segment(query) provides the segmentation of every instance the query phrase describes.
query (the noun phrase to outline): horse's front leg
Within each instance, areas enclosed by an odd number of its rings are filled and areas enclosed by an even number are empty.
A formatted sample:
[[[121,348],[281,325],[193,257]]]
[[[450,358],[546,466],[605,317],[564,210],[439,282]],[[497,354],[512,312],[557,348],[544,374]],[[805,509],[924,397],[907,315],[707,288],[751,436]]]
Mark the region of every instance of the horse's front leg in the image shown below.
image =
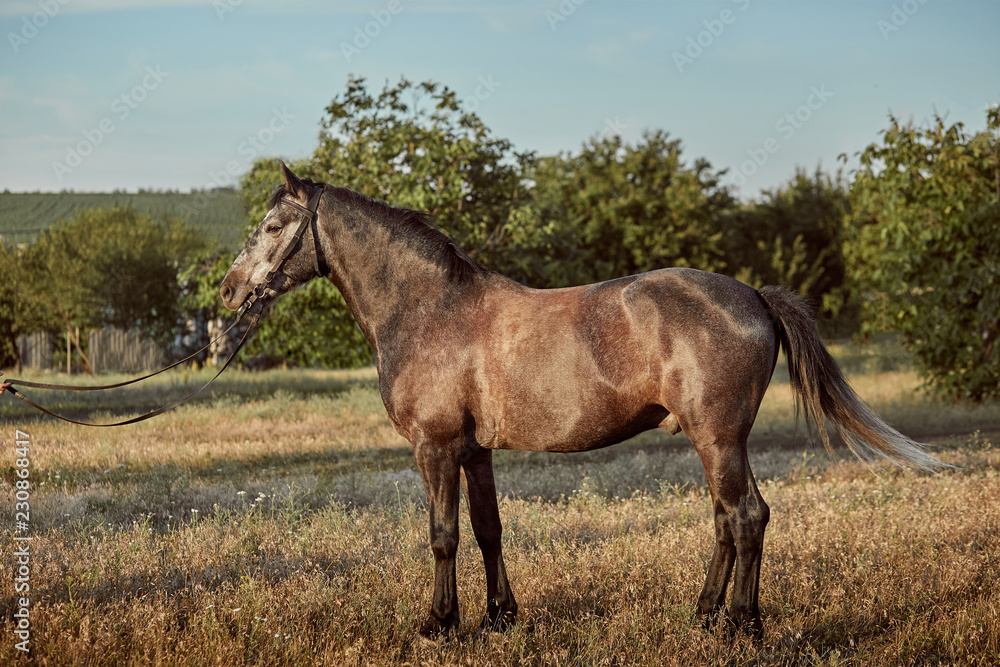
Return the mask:
[[[470,519],[475,537],[483,555],[487,587],[486,612],[478,630],[479,635],[492,631],[505,631],[515,621],[518,607],[507,578],[502,553],[502,524],[500,519],[492,465],[492,452],[483,448],[467,454],[462,463],[464,473],[465,489],[469,502]]]
[[[456,555],[459,535],[458,530],[459,482],[461,448],[428,441],[415,442],[415,457],[423,479],[429,506],[430,530],[430,543],[435,562],[434,592],[428,619],[418,633],[425,638],[434,639],[457,629],[460,619],[456,579]]]

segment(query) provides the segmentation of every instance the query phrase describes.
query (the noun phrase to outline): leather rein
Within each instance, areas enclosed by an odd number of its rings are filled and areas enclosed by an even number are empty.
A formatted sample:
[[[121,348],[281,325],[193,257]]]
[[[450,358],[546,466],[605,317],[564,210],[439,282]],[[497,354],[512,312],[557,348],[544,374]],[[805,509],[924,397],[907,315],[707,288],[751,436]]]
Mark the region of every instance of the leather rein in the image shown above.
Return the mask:
[[[232,324],[208,344],[190,355],[159,370],[137,378],[117,383],[104,385],[66,385],[42,383],[13,379],[0,383],[0,394],[7,391],[41,412],[66,422],[85,426],[104,427],[121,426],[143,421],[173,409],[198,395],[223,373],[248,341],[259,322],[264,304],[263,298],[271,283],[297,248],[301,246],[306,229],[310,227],[313,238],[313,268],[316,276],[322,276],[329,272],[319,241],[318,232],[318,208],[323,191],[323,185],[315,185],[306,207],[283,197],[276,205],[285,204],[299,210],[296,232],[266,275],[264,281],[254,288],[240,307]],[[53,412],[35,402],[16,389],[14,385],[44,390],[95,391],[124,387],[155,376],[189,361],[224,337],[237,326],[248,312],[253,318],[237,345],[218,372],[202,386],[174,402],[133,418],[113,423],[96,423],[80,421]]]

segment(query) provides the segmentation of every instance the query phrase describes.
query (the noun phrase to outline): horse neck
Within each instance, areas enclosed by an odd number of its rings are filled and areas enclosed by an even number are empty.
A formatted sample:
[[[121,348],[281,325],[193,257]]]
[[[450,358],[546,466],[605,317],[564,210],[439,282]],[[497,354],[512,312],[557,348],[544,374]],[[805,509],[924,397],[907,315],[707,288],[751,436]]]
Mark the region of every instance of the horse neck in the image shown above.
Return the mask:
[[[449,279],[447,269],[420,252],[419,243],[393,230],[392,222],[377,218],[369,212],[353,207],[346,207],[335,214],[321,217],[320,243],[330,269],[329,277],[339,290],[352,314],[378,355],[381,349],[399,346],[413,334],[415,328],[435,319],[434,310],[453,305],[476,288],[471,282],[460,285]]]

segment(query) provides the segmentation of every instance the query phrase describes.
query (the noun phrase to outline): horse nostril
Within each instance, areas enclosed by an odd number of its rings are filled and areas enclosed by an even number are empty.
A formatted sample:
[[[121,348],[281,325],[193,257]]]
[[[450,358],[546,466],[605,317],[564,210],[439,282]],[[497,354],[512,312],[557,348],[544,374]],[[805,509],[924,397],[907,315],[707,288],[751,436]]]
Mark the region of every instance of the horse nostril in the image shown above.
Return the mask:
[[[230,302],[232,298],[233,294],[233,289],[229,286],[223,286],[221,290],[221,296],[225,302]]]

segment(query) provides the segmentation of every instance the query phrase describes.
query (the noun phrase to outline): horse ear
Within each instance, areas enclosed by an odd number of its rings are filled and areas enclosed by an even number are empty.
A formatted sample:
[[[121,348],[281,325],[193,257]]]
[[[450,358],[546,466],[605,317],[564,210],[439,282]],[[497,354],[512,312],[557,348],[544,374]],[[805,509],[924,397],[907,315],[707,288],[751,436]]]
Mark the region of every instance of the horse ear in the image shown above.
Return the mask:
[[[298,197],[303,195],[307,189],[305,184],[291,171],[283,161],[279,160],[279,162],[286,187],[288,192]]]

